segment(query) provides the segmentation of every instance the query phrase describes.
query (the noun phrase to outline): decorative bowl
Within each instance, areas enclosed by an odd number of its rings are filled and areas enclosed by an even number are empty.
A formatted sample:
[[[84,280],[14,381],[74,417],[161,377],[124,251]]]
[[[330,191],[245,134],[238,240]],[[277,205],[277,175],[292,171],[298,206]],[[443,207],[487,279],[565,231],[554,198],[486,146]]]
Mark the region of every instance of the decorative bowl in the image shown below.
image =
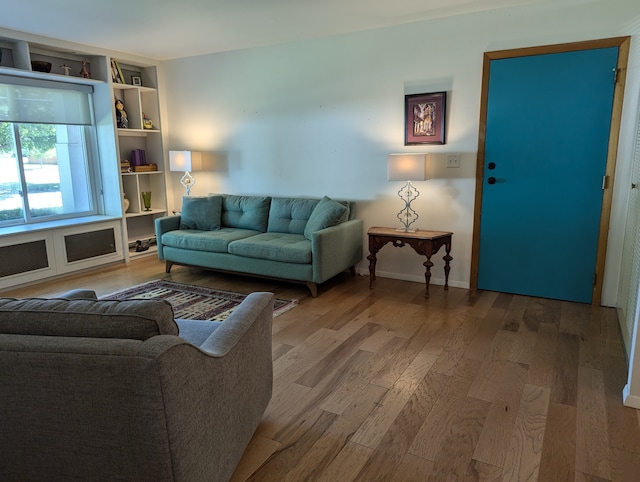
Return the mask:
[[[52,66],[50,62],[34,60],[32,61],[31,62],[32,70],[35,71],[39,72],[50,73]]]

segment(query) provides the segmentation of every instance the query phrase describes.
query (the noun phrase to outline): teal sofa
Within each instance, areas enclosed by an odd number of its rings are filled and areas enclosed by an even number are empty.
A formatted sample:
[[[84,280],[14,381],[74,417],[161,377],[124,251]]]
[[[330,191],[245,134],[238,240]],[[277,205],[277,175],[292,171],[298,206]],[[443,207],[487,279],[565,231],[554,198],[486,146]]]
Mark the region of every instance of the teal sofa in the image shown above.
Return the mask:
[[[181,214],[156,219],[155,226],[159,259],[166,261],[166,273],[175,264],[201,267],[210,269],[285,280],[306,284],[313,297],[317,296],[317,285],[348,269],[355,275],[355,267],[362,258],[363,221],[353,217],[354,203],[347,201],[337,201],[326,197],[319,199],[229,195],[225,194],[200,197],[184,197]]]

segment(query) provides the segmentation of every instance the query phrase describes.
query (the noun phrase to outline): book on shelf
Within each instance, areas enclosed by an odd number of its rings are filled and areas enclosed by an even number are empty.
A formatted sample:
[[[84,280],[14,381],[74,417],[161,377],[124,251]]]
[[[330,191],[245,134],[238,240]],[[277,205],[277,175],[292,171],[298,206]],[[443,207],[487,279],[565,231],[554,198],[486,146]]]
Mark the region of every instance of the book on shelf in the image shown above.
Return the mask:
[[[131,157],[130,161],[132,166],[138,166],[146,164],[146,154],[145,150],[141,149],[133,149],[131,152]]]
[[[154,163],[150,163],[150,164],[141,165],[137,165],[133,167],[134,172],[147,172],[156,171],[158,170],[158,166]]]
[[[124,83],[124,79],[123,79],[119,65],[116,60],[112,59],[111,61],[111,65],[112,81],[115,83]]]

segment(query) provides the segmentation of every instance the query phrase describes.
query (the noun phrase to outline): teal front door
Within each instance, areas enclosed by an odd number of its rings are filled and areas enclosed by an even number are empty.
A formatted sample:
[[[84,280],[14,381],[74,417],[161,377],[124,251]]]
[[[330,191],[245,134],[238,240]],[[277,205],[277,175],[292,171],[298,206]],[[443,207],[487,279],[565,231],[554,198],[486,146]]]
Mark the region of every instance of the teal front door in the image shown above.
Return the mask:
[[[587,303],[592,301],[598,241],[614,91],[614,75],[617,64],[618,47],[603,48],[491,60],[488,88],[485,147],[478,262],[478,289],[488,290]]]

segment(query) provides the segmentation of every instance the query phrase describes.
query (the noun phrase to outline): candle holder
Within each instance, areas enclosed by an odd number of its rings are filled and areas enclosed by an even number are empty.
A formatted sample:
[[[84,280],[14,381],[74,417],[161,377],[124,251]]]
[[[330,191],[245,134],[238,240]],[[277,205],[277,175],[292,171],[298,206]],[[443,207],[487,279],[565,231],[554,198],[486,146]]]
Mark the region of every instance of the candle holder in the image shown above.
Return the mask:
[[[151,194],[153,194],[149,191],[146,191],[141,193],[144,207],[146,212],[151,210]]]

